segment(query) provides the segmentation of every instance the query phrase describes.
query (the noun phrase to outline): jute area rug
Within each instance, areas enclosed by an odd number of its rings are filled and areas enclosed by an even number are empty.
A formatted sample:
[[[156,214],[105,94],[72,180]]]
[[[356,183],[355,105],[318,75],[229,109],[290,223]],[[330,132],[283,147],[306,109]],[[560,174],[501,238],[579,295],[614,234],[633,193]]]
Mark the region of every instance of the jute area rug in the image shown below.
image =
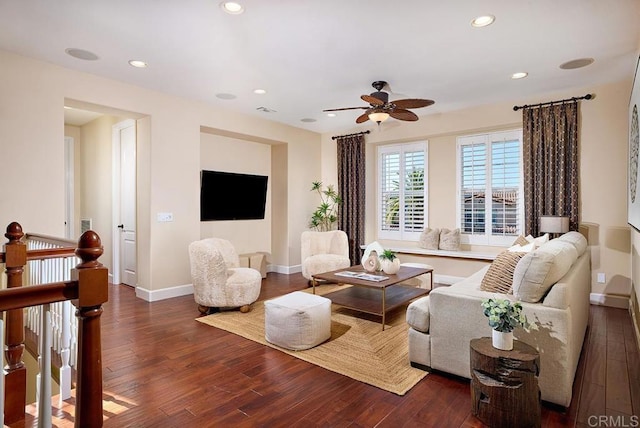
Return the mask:
[[[354,311],[332,304],[331,338],[322,344],[308,350],[292,351],[269,343],[265,340],[264,319],[264,302],[255,302],[249,314],[236,311],[225,311],[195,319],[205,324],[225,330],[251,340],[271,347],[313,364],[402,396],[427,375],[425,371],[411,367],[408,356],[408,326],[405,320],[405,311],[401,307],[387,315],[385,330],[382,332],[381,318]],[[316,293],[322,295],[334,290],[338,287],[348,287],[348,285],[322,285],[316,288]]]

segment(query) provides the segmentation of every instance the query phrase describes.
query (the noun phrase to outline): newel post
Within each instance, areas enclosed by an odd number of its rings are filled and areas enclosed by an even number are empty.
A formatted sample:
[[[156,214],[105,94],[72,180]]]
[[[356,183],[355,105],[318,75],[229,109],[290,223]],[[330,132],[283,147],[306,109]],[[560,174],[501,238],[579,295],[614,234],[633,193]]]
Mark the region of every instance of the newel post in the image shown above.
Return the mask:
[[[23,308],[6,311],[6,341],[5,356],[7,363],[6,369],[5,386],[7,393],[5,399],[5,423],[9,424],[24,419],[26,400],[26,368],[22,359],[24,348]],[[24,235],[21,225],[15,221],[7,226],[5,236],[9,241],[4,247],[7,282],[7,288],[22,287],[22,276],[26,262],[26,244],[20,240]]]
[[[72,279],[78,281],[78,299],[72,302],[77,308],[76,315],[78,319],[78,350],[75,427],[99,427],[103,426],[102,380],[101,329],[100,318],[103,311],[102,304],[108,301],[108,270],[96,260],[102,255],[103,249],[99,236],[94,232],[89,230],[80,237],[75,253],[82,260],[72,272]]]

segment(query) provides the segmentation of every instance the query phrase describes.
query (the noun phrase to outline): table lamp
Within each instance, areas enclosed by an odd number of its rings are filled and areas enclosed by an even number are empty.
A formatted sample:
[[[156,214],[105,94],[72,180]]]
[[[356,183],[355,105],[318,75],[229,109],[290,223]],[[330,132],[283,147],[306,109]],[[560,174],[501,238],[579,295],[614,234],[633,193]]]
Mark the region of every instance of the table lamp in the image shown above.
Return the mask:
[[[560,234],[565,233],[569,231],[569,216],[560,216],[544,215],[539,217],[539,231],[542,233],[549,233],[553,237]]]

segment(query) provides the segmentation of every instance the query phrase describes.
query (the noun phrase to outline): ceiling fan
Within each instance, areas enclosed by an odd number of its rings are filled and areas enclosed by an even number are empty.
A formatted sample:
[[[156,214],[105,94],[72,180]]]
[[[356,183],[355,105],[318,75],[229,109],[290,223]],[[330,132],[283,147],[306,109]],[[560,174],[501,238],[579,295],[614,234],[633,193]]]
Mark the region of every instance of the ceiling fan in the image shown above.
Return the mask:
[[[407,121],[418,121],[418,116],[408,109],[427,107],[434,104],[434,100],[412,98],[389,101],[389,93],[381,91],[388,83],[384,81],[375,81],[371,84],[377,91],[367,95],[362,95],[361,99],[369,104],[369,106],[339,108],[322,110],[327,112],[356,109],[364,109],[366,111],[356,119],[356,123],[362,123],[368,120],[371,120],[379,124],[390,117],[400,120]]]

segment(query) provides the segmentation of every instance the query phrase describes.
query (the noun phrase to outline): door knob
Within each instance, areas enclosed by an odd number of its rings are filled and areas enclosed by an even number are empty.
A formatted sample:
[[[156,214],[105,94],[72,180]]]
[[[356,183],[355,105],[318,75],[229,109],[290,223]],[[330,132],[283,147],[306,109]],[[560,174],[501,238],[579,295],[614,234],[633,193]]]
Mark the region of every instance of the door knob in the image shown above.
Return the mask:
[[[118,228],[123,229],[124,229],[124,225],[122,224],[121,224],[117,226]]]

